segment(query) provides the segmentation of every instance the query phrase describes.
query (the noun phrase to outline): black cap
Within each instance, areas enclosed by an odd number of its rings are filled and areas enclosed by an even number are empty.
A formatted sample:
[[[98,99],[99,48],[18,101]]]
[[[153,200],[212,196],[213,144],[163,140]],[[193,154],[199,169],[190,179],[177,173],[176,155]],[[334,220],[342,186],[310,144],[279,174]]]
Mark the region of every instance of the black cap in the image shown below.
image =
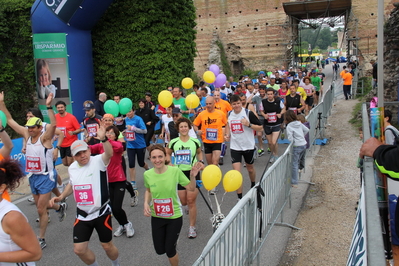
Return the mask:
[[[181,113],[181,112],[180,108],[173,108],[172,110],[172,114],[177,114]]]

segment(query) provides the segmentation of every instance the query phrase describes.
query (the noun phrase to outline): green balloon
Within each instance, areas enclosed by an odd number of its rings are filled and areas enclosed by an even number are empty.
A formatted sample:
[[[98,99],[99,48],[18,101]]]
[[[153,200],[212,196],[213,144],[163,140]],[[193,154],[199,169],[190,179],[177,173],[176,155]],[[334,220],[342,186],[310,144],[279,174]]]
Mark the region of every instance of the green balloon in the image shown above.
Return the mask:
[[[123,115],[127,114],[131,110],[133,105],[132,101],[128,98],[124,98],[120,100],[119,105],[119,113]]]
[[[106,113],[112,114],[114,117],[118,116],[119,111],[119,107],[117,103],[113,100],[107,100],[104,105],[104,109]]]
[[[6,116],[4,112],[0,110],[0,117],[2,124],[3,128],[5,128],[7,124],[7,120]]]

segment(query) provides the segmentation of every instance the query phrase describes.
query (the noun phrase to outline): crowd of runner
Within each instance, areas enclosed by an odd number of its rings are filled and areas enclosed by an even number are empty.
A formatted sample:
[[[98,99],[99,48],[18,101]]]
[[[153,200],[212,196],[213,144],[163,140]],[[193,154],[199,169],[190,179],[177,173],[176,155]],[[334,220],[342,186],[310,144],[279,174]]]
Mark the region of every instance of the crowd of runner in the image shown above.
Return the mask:
[[[189,213],[189,224],[187,237],[193,239],[197,237],[196,225],[198,184],[201,170],[207,165],[223,165],[226,152],[230,151],[232,168],[241,172],[242,165],[246,168],[252,188],[256,183],[255,159],[265,154],[264,140],[267,139],[267,150],[270,154],[269,164],[279,159],[277,140],[287,123],[287,138],[295,143],[292,185],[296,187],[298,170],[302,169],[308,129],[300,123],[322,96],[324,75],[322,68],[286,70],[283,66],[272,71],[260,71],[256,77],[242,76],[235,82],[232,76],[220,89],[202,82],[194,85],[192,93],[198,96],[200,103],[197,108],[187,108],[185,101],[185,90],[175,85],[166,88],[173,96],[173,104],[163,107],[153,102],[151,93],[147,92],[132,108],[127,114],[114,116],[105,112],[103,107],[108,95],[101,93],[96,101],[85,100],[83,108],[86,114],[82,122],[66,111],[67,104],[62,101],[53,102],[53,93],[48,94],[46,104],[50,123],[44,123],[40,111],[34,108],[28,109],[26,124],[18,125],[6,108],[4,93],[0,93],[0,108],[6,115],[8,125],[25,138],[26,167],[33,196],[37,209],[40,231],[37,243],[42,249],[46,247],[45,233],[50,217],[47,209],[54,209],[62,222],[67,210],[66,198],[73,193],[78,208],[73,229],[74,251],[86,265],[98,265],[95,255],[87,246],[94,228],[97,232],[102,246],[114,266],[119,265],[118,250],[111,237],[134,236],[133,224],[129,221],[122,205],[126,189],[130,195],[130,207],[136,207],[140,201],[144,202],[144,216],[151,216],[152,237],[156,253],[167,255],[171,265],[178,265],[179,258],[175,247],[182,227],[182,213]],[[37,260],[30,248],[11,234],[11,241],[15,242],[9,253],[23,251],[32,255],[23,257],[24,261],[15,260],[12,255],[8,262],[24,262]],[[64,166],[68,167],[69,181],[64,188],[53,164],[59,153]],[[146,170],[144,176],[145,194],[141,199],[136,184],[136,159],[138,165]],[[244,196],[242,186],[237,191],[238,201]],[[113,232],[111,214],[119,224]],[[0,167],[0,180],[8,170]],[[0,129],[0,138],[5,142],[4,129]],[[118,103],[122,98],[116,94],[112,99]],[[26,227],[28,223],[21,222],[25,231],[30,231]],[[13,188],[15,180],[8,185]],[[57,113],[53,113],[53,103]],[[217,193],[211,189],[210,194]]]

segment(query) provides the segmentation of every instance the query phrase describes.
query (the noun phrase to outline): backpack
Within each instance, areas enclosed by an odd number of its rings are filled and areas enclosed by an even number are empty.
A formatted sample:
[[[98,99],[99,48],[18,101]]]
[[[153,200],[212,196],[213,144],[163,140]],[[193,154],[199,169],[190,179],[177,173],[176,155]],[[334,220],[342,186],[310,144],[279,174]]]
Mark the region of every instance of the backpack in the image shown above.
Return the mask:
[[[387,132],[385,131],[390,130],[394,136],[394,144],[399,145],[399,138],[398,138],[399,136],[395,130],[391,128],[388,128],[384,131]]]

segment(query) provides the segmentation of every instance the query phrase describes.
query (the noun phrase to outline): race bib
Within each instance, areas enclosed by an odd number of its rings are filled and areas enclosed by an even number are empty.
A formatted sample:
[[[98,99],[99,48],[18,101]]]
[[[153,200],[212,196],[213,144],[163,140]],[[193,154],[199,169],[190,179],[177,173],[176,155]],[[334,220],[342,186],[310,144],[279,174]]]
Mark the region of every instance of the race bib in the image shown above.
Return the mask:
[[[191,165],[191,151],[189,150],[178,150],[176,151],[175,152],[175,164],[180,165],[184,164],[185,165]]]
[[[92,185],[90,184],[86,184],[84,185],[74,185],[74,189],[73,189],[76,202],[78,206],[87,206],[94,205],[93,192]]]
[[[127,141],[134,141],[136,140],[135,136],[135,132],[133,131],[125,131],[125,136]]]
[[[95,137],[97,134],[97,124],[88,124],[87,127],[88,135],[91,137]]]
[[[66,129],[66,127],[57,127],[63,134],[65,138],[67,132]]]
[[[119,126],[123,125],[123,117],[116,117],[115,119],[115,123],[118,127]]]
[[[156,216],[163,217],[172,217],[174,214],[173,206],[173,202],[172,198],[167,198],[165,199],[153,199],[153,203],[154,209]]]
[[[296,107],[290,107],[287,109],[294,111],[296,115],[297,113],[298,112]]]
[[[206,139],[211,141],[215,141],[218,140],[218,129],[208,128],[206,130]]]
[[[31,172],[33,173],[42,172],[41,162],[40,157],[28,156],[26,156],[26,172]]]
[[[231,120],[230,124],[231,126],[231,132],[234,134],[239,134],[244,132],[243,126],[240,120]]]
[[[277,113],[275,112],[271,113],[268,113],[268,123],[276,123],[277,121]]]

